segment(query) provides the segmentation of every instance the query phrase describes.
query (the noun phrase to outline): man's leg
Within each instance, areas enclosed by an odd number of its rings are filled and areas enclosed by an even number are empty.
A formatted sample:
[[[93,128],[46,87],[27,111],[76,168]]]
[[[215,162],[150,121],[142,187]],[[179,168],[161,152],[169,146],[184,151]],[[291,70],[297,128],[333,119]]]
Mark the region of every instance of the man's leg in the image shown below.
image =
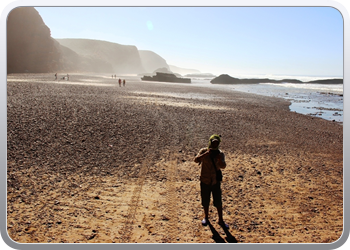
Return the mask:
[[[217,209],[219,219],[219,223],[223,223],[224,221],[223,222],[223,217],[222,206],[218,206]]]
[[[227,229],[229,228],[229,225],[224,222],[223,219],[222,210],[222,206],[218,206],[217,208],[218,214],[219,219],[218,224],[223,227]]]
[[[214,205],[217,209],[219,219],[218,223],[223,226],[228,227],[224,222],[223,217],[222,200],[221,183],[219,182],[213,186],[213,197]]]
[[[208,222],[209,216],[209,207],[202,207],[204,208],[205,218]]]
[[[202,220],[202,224],[205,225],[208,223],[209,215],[209,211],[210,195],[211,193],[210,186],[207,185],[201,182],[200,185],[201,189],[201,193],[202,205],[204,210],[205,218]]]

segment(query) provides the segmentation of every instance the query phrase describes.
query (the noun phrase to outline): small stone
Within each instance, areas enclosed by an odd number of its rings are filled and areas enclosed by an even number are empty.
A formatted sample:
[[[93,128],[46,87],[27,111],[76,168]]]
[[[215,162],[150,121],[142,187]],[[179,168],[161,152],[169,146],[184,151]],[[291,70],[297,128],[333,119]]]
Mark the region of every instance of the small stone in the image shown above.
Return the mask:
[[[168,216],[162,215],[162,220],[168,221],[169,220],[171,219],[167,217]]]

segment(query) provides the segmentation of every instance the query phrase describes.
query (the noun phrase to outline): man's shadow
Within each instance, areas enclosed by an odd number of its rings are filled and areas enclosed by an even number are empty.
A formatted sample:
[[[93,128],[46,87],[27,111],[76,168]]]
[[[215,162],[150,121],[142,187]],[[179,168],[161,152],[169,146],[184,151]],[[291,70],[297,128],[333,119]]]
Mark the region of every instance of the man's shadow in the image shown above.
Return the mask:
[[[208,224],[213,234],[212,239],[217,243],[236,243],[238,242],[235,237],[231,234],[225,226],[222,226],[223,229],[226,235],[225,240],[226,238],[226,241],[224,240],[212,225],[209,221]]]

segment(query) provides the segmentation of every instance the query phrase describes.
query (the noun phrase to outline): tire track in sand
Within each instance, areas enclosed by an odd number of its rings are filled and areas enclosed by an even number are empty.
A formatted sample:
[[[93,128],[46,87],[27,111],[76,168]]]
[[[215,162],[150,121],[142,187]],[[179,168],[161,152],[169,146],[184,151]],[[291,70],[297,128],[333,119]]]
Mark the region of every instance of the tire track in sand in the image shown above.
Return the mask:
[[[165,242],[175,242],[179,233],[178,226],[178,217],[177,212],[178,212],[176,188],[177,161],[175,156],[175,160],[170,160],[165,163],[167,171],[166,174],[167,178],[166,185],[166,211],[162,219],[167,222],[166,231],[163,240]],[[119,231],[120,237],[120,243],[126,243],[130,242],[134,225],[136,212],[139,206],[140,198],[141,193],[150,164],[153,164],[150,155],[144,161],[141,166],[132,196],[129,203],[126,217],[123,223],[123,228]],[[155,109],[155,112],[153,113],[154,119],[158,121],[156,128],[159,133],[154,133],[153,139],[155,143],[148,146],[147,151],[153,155],[158,151],[156,142],[162,139],[161,133],[166,133],[171,134],[171,139],[169,142],[169,146],[173,148],[177,147],[179,143],[180,130],[175,117],[170,116],[167,111],[160,107],[159,109]]]
[[[178,168],[178,162],[176,153],[170,153],[169,160],[165,162],[166,170],[166,175],[167,179],[166,184],[166,212],[162,219],[167,221],[167,225],[166,230],[167,234],[163,238],[163,242],[171,243],[176,242],[179,234],[178,221],[178,201],[176,189],[177,174]],[[172,135],[170,143],[171,148],[179,148],[180,129],[178,124],[176,116],[170,116],[169,113],[163,111],[162,114],[163,118],[166,120],[166,126],[162,129],[167,129],[168,133]]]
[[[177,163],[178,161],[174,160],[166,163],[165,164],[167,170],[167,174],[166,189],[167,189],[166,196],[166,212],[162,219],[167,221],[167,235],[164,236],[163,241],[168,243],[172,243],[176,241],[175,236],[179,235],[178,224],[178,212],[176,188]]]
[[[128,207],[127,214],[123,223],[123,226],[119,233],[121,235],[120,239],[120,243],[129,243],[131,238],[134,224],[135,218],[136,213],[139,206],[140,197],[143,185],[144,185],[145,177],[148,171],[149,165],[150,164],[148,159],[145,159],[141,166],[139,171],[137,180],[135,184],[136,185],[133,191],[132,196],[128,205]]]
[[[120,239],[120,243],[129,243],[132,236],[132,233],[135,220],[136,213],[139,206],[141,193],[148,171],[150,164],[153,164],[152,160],[157,151],[157,143],[151,144],[147,147],[148,156],[144,160],[141,165],[132,195],[132,196],[128,205],[128,210],[121,230],[119,230]],[[163,116],[168,118],[168,115],[163,111],[158,112],[158,110],[155,111],[157,112],[153,112],[154,120],[159,120],[156,126],[158,131],[163,131],[170,128],[166,124],[162,122]],[[153,141],[156,142],[162,139],[160,136],[160,133],[155,133],[153,136]]]

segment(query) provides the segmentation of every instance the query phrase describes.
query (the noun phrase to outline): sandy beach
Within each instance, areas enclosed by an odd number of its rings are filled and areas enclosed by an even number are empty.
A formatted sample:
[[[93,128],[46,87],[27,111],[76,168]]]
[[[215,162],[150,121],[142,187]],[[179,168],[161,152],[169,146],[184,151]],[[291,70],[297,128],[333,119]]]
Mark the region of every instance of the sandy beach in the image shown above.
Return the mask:
[[[54,80],[54,74],[9,74],[7,85],[7,222],[8,234],[13,241],[20,243],[211,243],[219,242],[240,243],[329,243],[338,240],[343,230],[343,126],[338,123],[289,111],[289,102],[282,99],[232,91],[228,92],[201,87],[194,87],[189,84],[172,84],[141,81],[128,76],[125,87],[119,87],[117,80],[107,76],[99,76],[70,74],[70,81]],[[208,145],[208,138],[215,133],[222,135],[221,149],[226,155],[227,168],[223,172],[222,183],[224,218],[230,229],[224,230],[218,225],[216,209],[210,204],[211,225],[202,226],[203,211],[201,206],[199,181],[200,167],[192,161],[200,149]]]

